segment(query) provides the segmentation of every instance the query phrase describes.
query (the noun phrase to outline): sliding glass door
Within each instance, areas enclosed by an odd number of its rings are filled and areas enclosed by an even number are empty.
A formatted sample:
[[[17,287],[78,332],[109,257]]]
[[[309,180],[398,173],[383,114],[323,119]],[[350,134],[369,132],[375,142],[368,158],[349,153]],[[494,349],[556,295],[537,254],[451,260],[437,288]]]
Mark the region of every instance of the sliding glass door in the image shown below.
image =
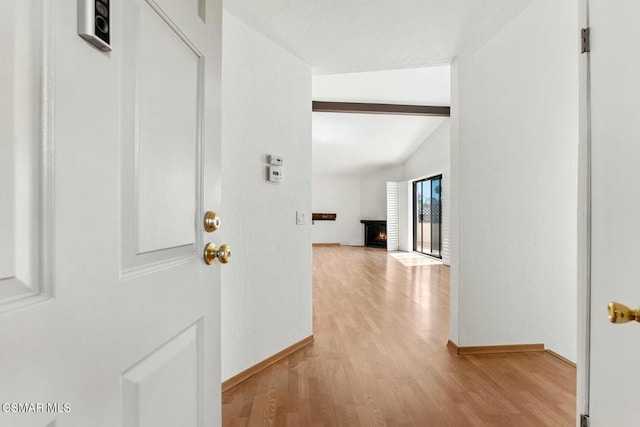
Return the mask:
[[[442,217],[442,175],[414,182],[414,250],[419,252],[441,258],[441,239]]]

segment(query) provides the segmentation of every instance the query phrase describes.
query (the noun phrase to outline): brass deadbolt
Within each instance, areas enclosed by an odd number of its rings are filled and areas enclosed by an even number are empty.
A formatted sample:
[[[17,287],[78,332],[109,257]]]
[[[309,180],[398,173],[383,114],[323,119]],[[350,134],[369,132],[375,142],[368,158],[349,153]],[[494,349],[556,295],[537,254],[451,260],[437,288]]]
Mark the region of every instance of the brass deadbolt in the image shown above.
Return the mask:
[[[204,216],[204,220],[203,223],[205,231],[210,233],[215,231],[219,229],[221,222],[219,217],[216,212],[212,211],[207,211]]]

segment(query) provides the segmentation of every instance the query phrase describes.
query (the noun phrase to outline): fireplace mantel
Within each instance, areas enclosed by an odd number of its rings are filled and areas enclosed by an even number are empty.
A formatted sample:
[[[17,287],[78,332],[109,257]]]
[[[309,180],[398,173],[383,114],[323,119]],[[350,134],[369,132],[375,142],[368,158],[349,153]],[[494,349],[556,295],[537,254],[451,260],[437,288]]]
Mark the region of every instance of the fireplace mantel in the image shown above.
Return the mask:
[[[337,217],[337,213],[312,213],[312,220],[315,221],[321,220],[330,221],[335,221]]]

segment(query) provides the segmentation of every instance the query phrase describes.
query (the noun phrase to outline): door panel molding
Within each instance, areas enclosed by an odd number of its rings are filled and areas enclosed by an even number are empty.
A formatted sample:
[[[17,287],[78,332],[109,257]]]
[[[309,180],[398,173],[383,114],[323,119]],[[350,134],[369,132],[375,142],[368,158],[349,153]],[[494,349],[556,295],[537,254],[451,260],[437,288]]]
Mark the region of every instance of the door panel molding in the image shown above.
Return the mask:
[[[0,228],[3,234],[8,236],[0,250],[5,260],[0,276],[0,312],[10,310],[49,299],[53,294],[54,200],[54,68],[55,56],[50,2],[46,0],[35,0],[31,6],[28,1],[17,5],[7,4],[0,20],[8,32],[7,43],[14,43],[8,56],[14,67],[0,72],[2,93],[11,94],[3,110],[4,118],[0,132],[2,140],[11,142],[0,147],[0,165],[7,174],[2,180],[5,214],[0,220]],[[20,191],[13,192],[14,183]],[[25,56],[23,52],[33,52]]]
[[[122,100],[121,137],[122,141],[121,216],[121,279],[142,275],[197,259],[202,245],[201,218],[203,199],[202,164],[203,120],[204,56],[193,41],[188,38],[168,15],[153,0],[138,0],[127,4],[124,16],[122,39],[128,42],[123,46],[122,77]],[[161,60],[159,51],[155,57],[152,50],[176,48],[176,39],[196,61],[189,66],[186,55],[183,69],[193,68],[194,75],[181,74],[185,79],[185,93],[190,82],[193,88],[193,116],[184,115],[177,118],[182,110],[177,109],[175,115],[169,115],[168,120],[176,120],[176,126],[167,126],[167,131],[178,129],[180,125],[193,119],[193,128],[184,128],[188,132],[186,146],[181,134],[172,138],[162,139],[162,133],[158,138],[148,137],[159,130],[152,128],[148,129],[145,142],[141,140],[141,114],[167,114],[167,110],[146,108],[139,98],[145,82],[141,53],[151,53],[152,60]],[[164,143],[164,157],[172,157],[174,148],[177,154],[182,154],[182,168],[176,171],[179,176],[167,177],[154,163],[157,159],[145,166],[142,156],[149,158],[154,149],[163,150]],[[159,39],[165,38],[166,43],[159,47],[144,38],[141,33],[145,29],[142,23],[146,19],[148,25],[159,24],[152,31],[162,29],[163,33],[157,33]],[[159,94],[167,88],[176,87],[174,67],[168,71],[164,81],[156,82]],[[175,197],[165,197],[174,204],[165,208],[157,203],[165,191]],[[141,194],[149,195],[156,180],[161,187],[157,189],[154,202],[153,197],[141,201]],[[184,193],[175,187],[176,180],[181,181],[188,191]],[[193,167],[193,178],[185,174],[189,167]],[[178,157],[171,158],[172,165],[180,164]],[[185,112],[192,107],[182,99]],[[167,100],[159,96],[157,105]],[[148,236],[163,236],[149,241]],[[163,235],[161,231],[166,225],[168,232]],[[184,198],[183,203],[175,203],[180,197]],[[158,212],[158,218],[153,217],[153,212]],[[192,137],[193,147],[188,145]]]
[[[128,427],[141,427],[159,425],[158,419],[165,423],[171,417],[175,418],[172,425],[191,426],[202,426],[203,386],[202,382],[203,364],[202,354],[203,318],[199,320],[158,348],[121,374],[122,382],[122,404],[123,426]],[[164,390],[162,396],[158,394],[158,389]]]

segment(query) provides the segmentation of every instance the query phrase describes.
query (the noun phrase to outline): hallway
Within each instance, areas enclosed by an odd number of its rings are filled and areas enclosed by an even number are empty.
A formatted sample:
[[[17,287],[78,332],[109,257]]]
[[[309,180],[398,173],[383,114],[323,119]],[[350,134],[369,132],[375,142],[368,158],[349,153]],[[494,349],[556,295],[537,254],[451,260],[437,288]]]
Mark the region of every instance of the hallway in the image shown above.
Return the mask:
[[[314,343],[272,366],[223,394],[223,426],[329,426],[338,425],[371,426],[449,426],[462,425],[547,426],[575,426],[575,368],[543,352],[500,355],[456,356],[448,347],[449,268],[441,265],[414,265],[402,262],[383,251],[356,247],[313,247]]]

